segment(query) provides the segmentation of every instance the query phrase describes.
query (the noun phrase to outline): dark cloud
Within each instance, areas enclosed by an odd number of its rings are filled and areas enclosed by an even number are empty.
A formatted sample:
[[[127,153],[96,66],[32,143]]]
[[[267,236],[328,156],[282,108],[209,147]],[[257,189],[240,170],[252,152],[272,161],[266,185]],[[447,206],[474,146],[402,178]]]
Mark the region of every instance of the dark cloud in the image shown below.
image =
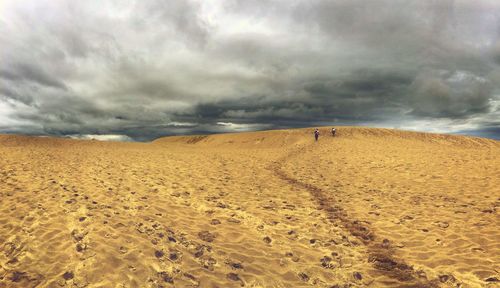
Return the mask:
[[[15,82],[30,82],[35,83],[40,85],[63,89],[67,89],[65,84],[56,78],[55,75],[43,70],[43,67],[39,65],[33,65],[22,63],[8,63],[7,61],[4,68],[0,70],[0,78]]]
[[[489,111],[490,105],[489,101],[492,96],[493,86],[487,79],[462,71],[457,71],[453,74],[447,73],[436,73],[432,71],[426,71],[416,77],[409,90],[412,94],[412,101],[413,113],[417,115],[435,117],[447,117],[451,118],[466,117],[478,113],[485,113]]]
[[[356,124],[475,134],[493,137],[500,125],[495,119],[499,116],[500,86],[500,4],[490,0],[472,1],[461,0],[427,1],[416,0],[254,1],[192,1],[72,2],[62,1],[7,1],[0,13],[0,132],[59,135],[88,138],[100,135],[114,139],[150,140],[163,135],[233,131],[335,124]]]

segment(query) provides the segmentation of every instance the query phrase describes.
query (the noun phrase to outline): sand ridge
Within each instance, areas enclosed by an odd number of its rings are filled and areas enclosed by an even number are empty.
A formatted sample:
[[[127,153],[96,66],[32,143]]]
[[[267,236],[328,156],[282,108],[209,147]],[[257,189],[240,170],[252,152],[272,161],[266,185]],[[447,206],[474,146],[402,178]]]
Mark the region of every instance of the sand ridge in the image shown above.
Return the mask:
[[[148,143],[118,143],[0,135],[1,198],[0,215],[0,287],[359,287],[485,287],[498,285],[500,257],[498,204],[499,200],[499,142],[480,138],[408,132],[386,129],[340,127],[336,138],[328,136],[328,130],[323,127],[319,143],[314,143],[311,129],[284,130],[220,135],[167,137]]]

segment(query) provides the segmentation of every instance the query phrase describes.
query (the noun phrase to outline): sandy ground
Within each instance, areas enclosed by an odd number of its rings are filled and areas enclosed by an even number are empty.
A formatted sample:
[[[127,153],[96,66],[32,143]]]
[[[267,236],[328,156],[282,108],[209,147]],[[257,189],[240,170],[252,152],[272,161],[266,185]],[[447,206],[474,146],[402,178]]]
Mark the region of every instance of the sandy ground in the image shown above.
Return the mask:
[[[314,142],[311,129],[305,129],[218,135],[162,138],[151,143],[121,143],[0,135],[0,287],[355,287],[500,287],[500,142],[477,138],[406,132],[383,129],[340,127],[334,139],[324,128],[318,142]]]

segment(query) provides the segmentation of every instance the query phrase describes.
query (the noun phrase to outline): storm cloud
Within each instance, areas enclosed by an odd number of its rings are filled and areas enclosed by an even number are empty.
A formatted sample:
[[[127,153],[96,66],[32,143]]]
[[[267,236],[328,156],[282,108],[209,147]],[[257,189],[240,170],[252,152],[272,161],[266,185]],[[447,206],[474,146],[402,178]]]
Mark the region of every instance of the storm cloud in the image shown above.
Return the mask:
[[[150,140],[164,135],[227,132],[321,125],[362,125],[466,134],[500,138],[500,3],[494,0],[423,0],[241,1],[55,1],[0,1],[0,133],[15,133],[123,140]]]

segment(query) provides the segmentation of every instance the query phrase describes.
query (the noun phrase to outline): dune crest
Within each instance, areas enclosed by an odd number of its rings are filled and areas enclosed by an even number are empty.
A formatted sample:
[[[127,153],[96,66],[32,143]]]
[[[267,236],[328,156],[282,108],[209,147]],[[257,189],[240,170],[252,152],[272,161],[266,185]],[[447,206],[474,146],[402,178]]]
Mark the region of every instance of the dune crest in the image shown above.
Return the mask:
[[[0,287],[368,287],[494,287],[500,283],[500,218],[498,214],[500,203],[500,142],[481,138],[356,127],[338,127],[336,138],[330,136],[328,128],[320,128],[321,135],[318,142],[314,141],[312,129],[281,130],[217,135],[164,137],[149,143],[122,143],[4,135],[0,139]]]

